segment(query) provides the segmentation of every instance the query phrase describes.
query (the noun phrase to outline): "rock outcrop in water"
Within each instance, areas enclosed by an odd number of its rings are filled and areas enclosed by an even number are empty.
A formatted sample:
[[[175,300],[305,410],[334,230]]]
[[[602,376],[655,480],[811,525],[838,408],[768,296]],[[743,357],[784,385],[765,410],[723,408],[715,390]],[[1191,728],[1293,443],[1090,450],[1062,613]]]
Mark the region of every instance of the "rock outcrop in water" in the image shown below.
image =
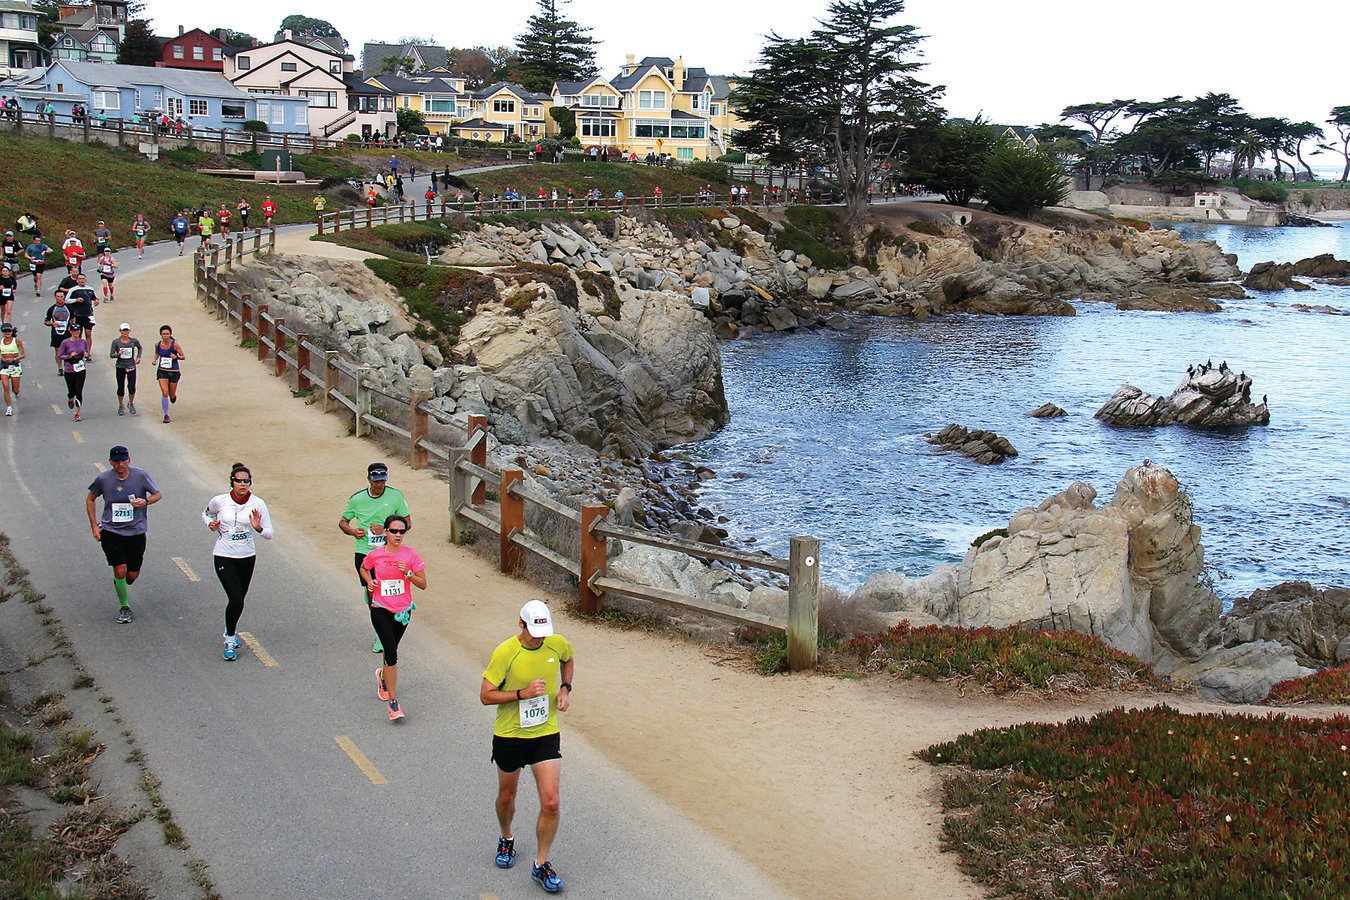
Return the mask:
[[[1263,291],[1275,291],[1287,289],[1302,290],[1311,290],[1313,286],[1294,280],[1295,276],[1315,279],[1336,281],[1350,276],[1350,261],[1340,260],[1329,254],[1322,254],[1292,263],[1278,263],[1268,261],[1254,264],[1243,282],[1244,286]]]
[[[1165,426],[1179,423],[1206,427],[1239,426],[1269,423],[1270,415],[1265,399],[1258,403],[1251,399],[1252,380],[1241,372],[1234,372],[1222,363],[1217,369],[1204,366],[1192,370],[1168,398],[1151,395],[1132,385],[1124,385],[1095,413],[1094,417],[1115,425],[1141,427]]]
[[[944,450],[955,451],[986,465],[1000,463],[1009,457],[1016,457],[1018,452],[1008,439],[991,431],[967,428],[953,423],[943,428],[936,434],[927,436],[928,442]]]
[[[1048,418],[1063,417],[1068,415],[1067,411],[1053,403],[1048,402],[1026,414],[1030,417],[1043,418]]]
[[[919,580],[888,572],[870,577],[854,598],[887,609],[927,613],[952,626],[1020,626],[1051,630],[1071,630],[1098,636],[1108,644],[1153,664],[1160,673],[1194,683],[1208,694],[1235,702],[1260,701],[1276,682],[1309,673],[1290,648],[1271,640],[1235,641],[1228,647],[1218,642],[1221,602],[1203,583],[1204,557],[1199,528],[1192,522],[1190,502],[1168,469],[1147,463],[1126,473],[1109,504],[1095,506],[1096,490],[1081,482],[1010,518],[1005,534],[996,533],[969,549],[962,564],[943,566]]]

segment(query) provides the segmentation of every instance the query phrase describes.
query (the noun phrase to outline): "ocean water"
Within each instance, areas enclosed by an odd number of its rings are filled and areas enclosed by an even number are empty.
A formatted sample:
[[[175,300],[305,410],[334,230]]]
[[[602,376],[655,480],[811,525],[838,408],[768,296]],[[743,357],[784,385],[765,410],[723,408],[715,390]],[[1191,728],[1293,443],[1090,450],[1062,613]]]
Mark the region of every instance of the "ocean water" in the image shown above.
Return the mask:
[[[1314,292],[1284,292],[1227,302],[1218,314],[1123,312],[1101,303],[1078,302],[1074,318],[862,319],[859,332],[771,335],[723,345],[724,379],[733,419],[721,432],[683,448],[720,474],[703,488],[704,504],[730,516],[732,540],[785,556],[789,536],[808,533],[822,539],[822,578],[843,587],[857,586],[872,572],[891,570],[920,576],[940,563],[960,560],[972,539],[1077,480],[1094,485],[1103,504],[1124,472],[1148,459],[1168,467],[1190,491],[1216,588],[1228,600],[1286,580],[1303,578],[1321,587],[1350,584],[1350,317],[1299,311],[1292,304],[1326,305],[1350,311],[1350,287],[1318,286]],[[1126,381],[1157,395],[1173,391],[1189,364],[1220,359],[1254,379],[1253,396],[1270,395],[1271,425],[1226,431],[1189,428],[1123,429],[1102,424],[1091,415]],[[1327,229],[1263,229],[1218,225],[1174,225],[1185,237],[1215,240],[1246,268],[1262,260],[1291,261],[1326,252],[1350,259],[1350,223]],[[1000,465],[983,466],[956,454],[936,452],[923,438],[951,422],[995,431],[1011,440],[1021,454]],[[1024,414],[1049,400],[1069,410],[1066,418],[1038,420]]]

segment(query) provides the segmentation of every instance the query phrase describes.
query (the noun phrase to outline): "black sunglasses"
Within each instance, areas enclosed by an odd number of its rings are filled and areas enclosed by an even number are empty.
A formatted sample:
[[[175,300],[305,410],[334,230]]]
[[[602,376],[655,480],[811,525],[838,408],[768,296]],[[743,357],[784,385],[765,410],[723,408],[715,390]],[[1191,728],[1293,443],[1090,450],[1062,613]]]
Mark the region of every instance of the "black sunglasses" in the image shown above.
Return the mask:
[[[394,534],[401,535],[407,532],[407,528],[401,529],[391,528],[387,528],[386,533],[390,534]]]
[[[251,484],[251,478],[246,478],[232,477],[231,480],[234,483],[247,484]]]

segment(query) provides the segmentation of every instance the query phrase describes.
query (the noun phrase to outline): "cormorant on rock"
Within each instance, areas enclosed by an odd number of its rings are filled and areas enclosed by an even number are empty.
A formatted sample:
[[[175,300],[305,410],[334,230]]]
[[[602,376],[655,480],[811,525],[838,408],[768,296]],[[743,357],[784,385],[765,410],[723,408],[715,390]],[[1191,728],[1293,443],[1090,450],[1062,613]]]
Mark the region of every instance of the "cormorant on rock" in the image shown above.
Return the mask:
[[[1268,405],[1268,396],[1269,395],[1263,394],[1262,399],[1262,404],[1263,406]]]
[[[1246,378],[1245,374],[1245,370],[1241,370],[1243,371],[1240,371],[1238,377],[1239,381],[1241,381],[1245,379]]]
[[[1220,373],[1225,373],[1229,371],[1226,361],[1221,361],[1219,369]]]
[[[1188,376],[1193,377],[1195,374],[1195,370],[1194,366],[1188,365]]]
[[[1207,361],[1205,368],[1206,371],[1212,370],[1213,367],[1212,358]]]

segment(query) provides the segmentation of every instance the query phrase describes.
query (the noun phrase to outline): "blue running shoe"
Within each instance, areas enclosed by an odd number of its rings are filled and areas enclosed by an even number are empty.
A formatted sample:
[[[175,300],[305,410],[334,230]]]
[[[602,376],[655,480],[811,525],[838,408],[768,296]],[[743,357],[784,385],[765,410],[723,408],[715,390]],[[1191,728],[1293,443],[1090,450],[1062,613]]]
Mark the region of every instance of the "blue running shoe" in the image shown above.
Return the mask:
[[[503,869],[508,869],[514,866],[516,855],[514,845],[514,839],[509,839],[501,836],[498,843],[495,861],[497,867]]]
[[[234,661],[237,657],[237,648],[238,642],[236,637],[232,636],[226,636],[224,640],[223,658],[228,661]]]
[[[532,866],[531,873],[533,880],[541,886],[547,893],[559,893],[565,886],[554,870],[550,863],[546,861],[542,864]]]

